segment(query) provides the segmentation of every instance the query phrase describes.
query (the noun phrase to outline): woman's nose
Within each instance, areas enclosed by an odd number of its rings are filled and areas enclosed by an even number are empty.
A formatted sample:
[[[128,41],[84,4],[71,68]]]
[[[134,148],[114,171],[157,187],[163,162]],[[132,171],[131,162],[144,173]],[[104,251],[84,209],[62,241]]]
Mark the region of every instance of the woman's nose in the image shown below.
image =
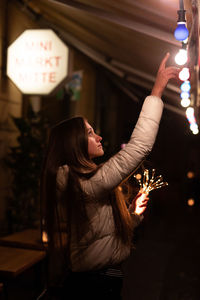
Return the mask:
[[[97,136],[97,140],[98,142],[102,140],[102,137],[98,135]]]

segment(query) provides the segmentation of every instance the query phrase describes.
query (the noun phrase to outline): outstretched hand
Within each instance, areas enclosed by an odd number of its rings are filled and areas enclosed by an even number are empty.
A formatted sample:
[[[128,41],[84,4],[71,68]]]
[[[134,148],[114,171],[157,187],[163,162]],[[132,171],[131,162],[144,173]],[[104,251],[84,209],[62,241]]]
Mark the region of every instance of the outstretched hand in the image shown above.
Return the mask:
[[[178,75],[181,69],[173,66],[166,67],[166,63],[170,55],[170,53],[167,53],[161,62],[161,63],[158,70],[155,83],[152,90],[151,95],[157,96],[161,98],[163,92],[169,80],[173,78],[176,79],[178,79]]]

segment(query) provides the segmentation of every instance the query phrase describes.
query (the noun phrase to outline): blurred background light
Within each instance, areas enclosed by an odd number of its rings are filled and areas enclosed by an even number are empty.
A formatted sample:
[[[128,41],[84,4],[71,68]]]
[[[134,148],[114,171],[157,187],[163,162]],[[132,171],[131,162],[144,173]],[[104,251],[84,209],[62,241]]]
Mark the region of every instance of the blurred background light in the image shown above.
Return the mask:
[[[188,171],[187,176],[189,179],[190,179],[194,178],[194,172],[192,171]]]
[[[187,202],[188,206],[194,206],[195,202],[196,201],[192,198],[188,199]]]

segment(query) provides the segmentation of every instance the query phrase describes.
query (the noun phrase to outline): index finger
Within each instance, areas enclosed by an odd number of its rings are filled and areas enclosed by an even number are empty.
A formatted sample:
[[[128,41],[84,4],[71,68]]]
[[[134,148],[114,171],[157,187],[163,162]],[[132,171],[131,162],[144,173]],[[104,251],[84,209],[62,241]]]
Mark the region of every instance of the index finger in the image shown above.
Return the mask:
[[[170,55],[169,51],[165,56],[161,62],[159,69],[159,70],[165,68],[166,64],[167,61]]]

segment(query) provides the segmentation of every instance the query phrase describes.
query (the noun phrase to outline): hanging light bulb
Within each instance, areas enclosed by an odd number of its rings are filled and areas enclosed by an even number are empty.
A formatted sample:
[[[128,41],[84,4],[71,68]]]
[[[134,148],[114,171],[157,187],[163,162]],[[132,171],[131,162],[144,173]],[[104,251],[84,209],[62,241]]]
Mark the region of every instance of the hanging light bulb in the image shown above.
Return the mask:
[[[189,68],[186,68],[186,67],[182,69],[179,74],[179,78],[181,81],[185,81],[189,79],[190,75]]]
[[[186,107],[185,108],[189,106],[191,102],[192,101],[188,98],[183,98],[181,101],[181,103],[182,107]]]
[[[181,84],[180,88],[182,92],[189,92],[191,88],[190,82],[189,81],[185,81]]]
[[[194,108],[192,107],[188,107],[186,111],[186,115],[189,121],[190,120],[194,119]]]
[[[185,11],[183,6],[183,2],[181,1],[182,2],[180,6],[180,10],[177,11],[178,15],[177,27],[176,28],[174,32],[174,37],[179,41],[183,41],[187,39],[189,35],[189,32],[187,28],[186,28]]]
[[[190,97],[190,93],[188,92],[182,92],[180,95],[182,99],[188,99]]]
[[[196,124],[196,121],[194,113],[194,108],[192,107],[188,107],[186,110],[186,116],[188,120],[188,122],[191,124],[189,125],[193,124]]]
[[[198,126],[196,120],[194,113],[194,108],[192,107],[188,107],[186,110],[186,116],[188,120],[188,121],[190,124],[190,129],[193,133],[194,134],[198,134],[199,132]]]
[[[199,133],[199,131],[198,127],[192,130],[193,134],[195,134],[195,135]]]
[[[192,123],[190,126],[190,130],[195,134],[197,134],[199,132],[198,127],[199,126],[195,123]]]
[[[178,23],[177,27],[174,32],[174,37],[177,39],[175,40],[182,41],[188,38],[189,34],[189,32],[187,28],[186,27],[186,22],[178,22],[177,25]]]
[[[175,59],[176,64],[181,65],[187,64],[186,63],[188,59],[187,50],[185,49],[179,49],[179,52],[176,54]]]

